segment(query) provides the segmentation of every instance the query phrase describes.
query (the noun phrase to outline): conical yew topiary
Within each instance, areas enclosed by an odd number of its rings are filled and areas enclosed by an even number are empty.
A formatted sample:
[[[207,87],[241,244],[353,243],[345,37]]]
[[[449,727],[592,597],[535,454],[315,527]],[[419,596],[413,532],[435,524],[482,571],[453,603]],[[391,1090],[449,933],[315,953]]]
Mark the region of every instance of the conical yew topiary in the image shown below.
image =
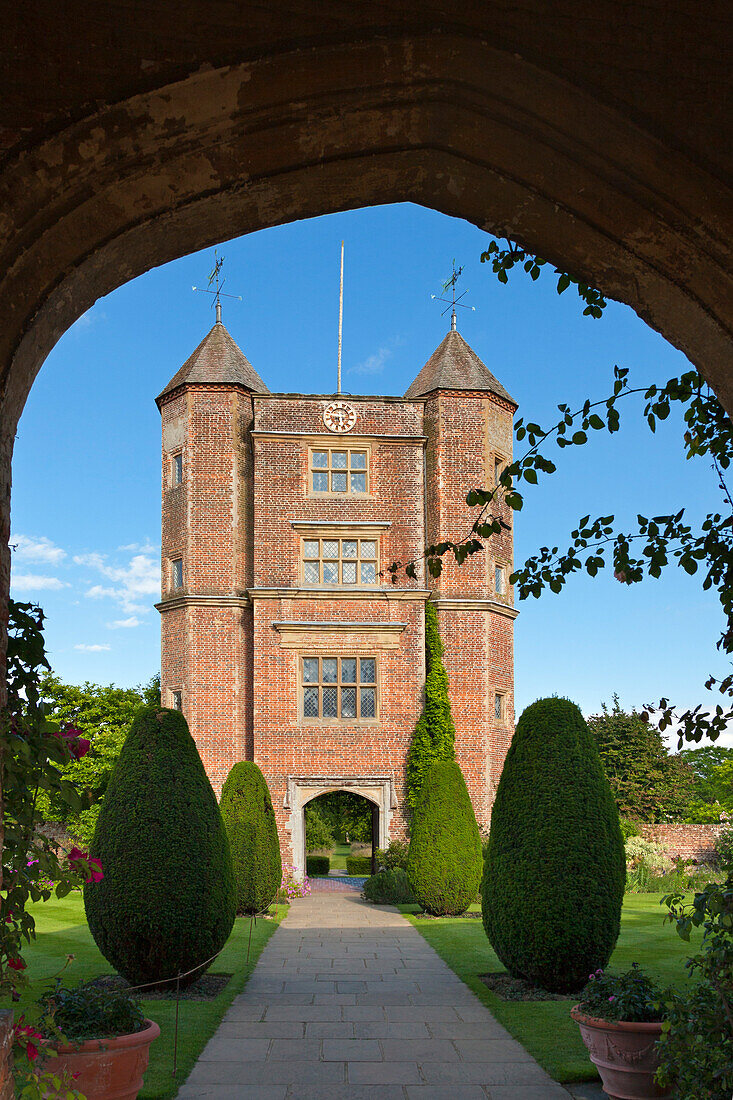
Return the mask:
[[[233,926],[236,913],[234,880],[229,846],[216,799],[182,713],[150,705],[138,711],[115,766],[98,819],[89,855],[101,859],[104,877],[100,882],[87,884],[84,896],[88,925],[99,948],[111,965],[133,985],[163,981],[200,967],[182,983],[186,984],[202,974],[206,962],[224,946]]]
[[[234,765],[223,787],[220,808],[229,841],[233,863],[237,897],[237,909],[238,913],[255,914],[261,912],[274,900],[282,878],[281,854],[275,818],[268,786],[259,768],[254,762],[244,761]]]
[[[408,879],[420,905],[432,915],[454,915],[462,913],[476,898],[482,873],[482,851],[478,826],[462,773],[456,761],[440,760],[431,765],[424,774],[419,801],[412,820],[410,845],[406,865]]]
[[[509,972],[553,992],[572,992],[583,986],[590,974],[607,963],[618,938],[625,882],[624,846],[614,797],[604,774],[596,746],[578,707],[567,699],[549,698],[536,701],[522,713],[507,755],[494,804],[482,888],[483,923],[492,947]]]

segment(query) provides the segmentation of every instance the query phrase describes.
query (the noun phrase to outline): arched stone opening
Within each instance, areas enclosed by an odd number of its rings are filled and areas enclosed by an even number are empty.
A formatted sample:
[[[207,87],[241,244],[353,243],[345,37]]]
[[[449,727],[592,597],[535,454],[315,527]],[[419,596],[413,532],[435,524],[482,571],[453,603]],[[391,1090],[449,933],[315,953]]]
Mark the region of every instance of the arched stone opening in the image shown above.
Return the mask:
[[[302,879],[305,872],[306,855],[305,850],[305,827],[304,812],[307,804],[325,794],[343,792],[349,792],[363,797],[375,807],[375,837],[378,847],[386,847],[389,842],[389,832],[392,812],[397,806],[393,778],[388,776],[352,777],[292,777],[288,778],[284,809],[291,811],[285,827],[291,833],[291,846],[294,871],[297,878]]]
[[[0,299],[4,313],[0,334],[0,610],[6,602],[9,574],[10,465],[15,428],[33,380],[57,338],[100,296],[155,265],[232,236],[303,217],[379,203],[411,200],[523,243],[632,307],[696,363],[732,409],[731,356],[730,196],[710,158],[689,156],[590,79],[571,78],[536,50],[530,61],[504,37],[421,13],[421,20],[380,24],[378,36],[333,29],[321,38],[279,33],[224,64],[182,65],[103,96],[99,107],[73,110],[10,149],[0,170]]]

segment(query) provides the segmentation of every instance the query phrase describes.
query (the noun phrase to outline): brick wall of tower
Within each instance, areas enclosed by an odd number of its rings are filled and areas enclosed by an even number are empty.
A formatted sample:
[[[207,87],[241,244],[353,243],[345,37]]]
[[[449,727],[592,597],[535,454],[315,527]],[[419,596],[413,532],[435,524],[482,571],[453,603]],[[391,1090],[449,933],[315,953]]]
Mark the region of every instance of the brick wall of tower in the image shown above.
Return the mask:
[[[352,592],[348,587],[324,589],[311,594],[302,583],[302,532],[291,524],[315,523],[385,524],[373,534],[379,543],[379,568],[420,557],[424,543],[422,403],[349,398],[357,413],[357,423],[347,437],[326,431],[322,417],[327,400],[275,396],[255,399],[254,549],[254,589],[279,586],[277,596],[254,595],[254,757],[268,780],[278,820],[284,859],[291,861],[290,809],[284,807],[288,776],[388,776],[393,779],[397,804],[392,813],[390,836],[397,837],[407,833],[404,798],[406,753],[421,708],[424,679],[424,583],[420,574],[413,582],[401,571],[394,586],[385,573],[371,590]],[[374,656],[378,664],[378,718],[374,721],[348,723],[305,720],[301,700],[301,659],[306,655]],[[369,493],[365,496],[323,497],[310,493],[309,446],[368,448]],[[273,623],[309,623],[309,632],[291,648]],[[357,624],[404,624],[402,632],[385,638]],[[351,633],[327,634],[326,623],[357,623]]]
[[[164,705],[172,705],[172,691],[182,692],[183,709],[212,782],[218,790],[232,764],[251,751],[251,610],[242,604],[252,573],[252,463],[249,433],[252,417],[250,395],[232,387],[188,387],[162,404],[163,440],[163,490],[161,626],[162,638],[161,681]],[[178,556],[183,560],[183,587],[173,589],[171,561]],[[173,485],[172,455],[183,454],[183,483]]]
[[[488,826],[495,790],[513,730],[513,620],[485,605],[496,603],[512,608],[513,596],[508,583],[504,594],[495,591],[495,562],[503,565],[507,579],[513,564],[511,513],[504,505],[494,505],[491,512],[503,519],[510,529],[491,539],[485,551],[472,555],[459,567],[450,555],[444,556],[442,576],[431,581],[444,646],[451,704],[456,730],[456,757],[463,771],[479,822]],[[480,509],[467,507],[465,498],[469,489],[492,484],[495,456],[511,461],[513,409],[506,403],[480,392],[440,391],[428,396],[425,406],[428,538],[431,544],[452,538],[457,541],[467,533]],[[504,709],[501,721],[495,719],[494,699],[496,691],[504,696]],[[480,601],[484,607],[460,606],[464,600]]]
[[[329,399],[287,395],[254,396],[230,385],[190,385],[163,400],[162,677],[165,703],[174,689],[183,692],[183,709],[217,794],[235,760],[256,759],[270,785],[286,861],[292,859],[286,791],[289,776],[392,777],[397,805],[391,807],[391,837],[405,835],[405,770],[407,750],[423,704],[425,572],[410,580],[401,569],[393,586],[386,568],[393,561],[419,560],[426,542],[457,535],[471,523],[464,496],[470,487],[491,482],[495,454],[511,458],[512,409],[483,393],[443,392],[418,401],[349,397],[358,419],[351,433],[328,433],[322,417]],[[459,568],[449,562],[434,588],[457,733],[456,750],[480,823],[486,823],[513,726],[512,620],[494,609],[497,602],[511,609],[512,595],[494,593],[494,557],[512,567],[511,528],[492,543],[491,553],[476,555]],[[302,657],[307,655],[372,656],[377,658],[379,702],[377,720],[352,723],[305,719],[302,706]],[[379,541],[379,582],[366,591],[330,587],[313,590],[304,583],[302,553],[303,525],[351,524]],[[369,493],[365,495],[321,496],[311,491],[309,449],[344,446],[368,450]],[[171,484],[171,456],[179,450],[184,456],[184,481],[179,487]],[[184,587],[172,590],[170,558],[183,557]],[[500,723],[494,720],[494,691],[504,692],[507,709]]]
[[[424,672],[424,603],[423,599],[391,601],[387,608],[382,600],[353,602],[348,609],[349,622],[400,622],[406,624],[395,649],[376,646],[356,628],[351,634],[340,634],[333,645],[324,644],[316,624],[346,617],[339,600],[297,601],[298,618],[314,623],[313,642],[303,641],[300,649],[285,648],[273,623],[291,619],[293,601],[286,599],[257,599],[255,605],[254,638],[254,758],[266,777],[273,800],[285,863],[293,861],[289,830],[290,812],[284,805],[288,776],[392,776],[398,805],[392,816],[390,834],[392,838],[406,837],[405,776],[406,753],[420,711]],[[299,662],[304,654],[376,656],[378,687],[378,719],[371,723],[334,723],[304,720],[300,706]]]

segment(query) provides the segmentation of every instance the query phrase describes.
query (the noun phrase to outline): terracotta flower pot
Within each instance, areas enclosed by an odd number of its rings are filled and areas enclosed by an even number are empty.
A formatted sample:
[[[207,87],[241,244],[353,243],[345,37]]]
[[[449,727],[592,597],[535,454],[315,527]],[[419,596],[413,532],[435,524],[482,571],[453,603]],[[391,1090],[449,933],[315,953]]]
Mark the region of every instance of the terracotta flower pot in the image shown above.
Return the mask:
[[[651,1100],[669,1095],[669,1089],[663,1089],[655,1084],[654,1078],[659,1062],[656,1045],[661,1033],[661,1023],[647,1022],[607,1021],[583,1015],[577,1006],[571,1009],[571,1017],[578,1023],[582,1038],[588,1050],[591,1061],[596,1065],[605,1091],[612,1100]]]
[[[135,1100],[143,1084],[143,1076],[148,1064],[150,1044],[160,1036],[159,1024],[147,1019],[143,1031],[112,1038],[88,1040],[77,1045],[59,1046],[53,1043],[47,1044],[57,1051],[58,1057],[48,1060],[46,1069],[59,1074],[67,1070],[69,1075],[78,1074],[74,1082],[75,1087],[89,1100]]]

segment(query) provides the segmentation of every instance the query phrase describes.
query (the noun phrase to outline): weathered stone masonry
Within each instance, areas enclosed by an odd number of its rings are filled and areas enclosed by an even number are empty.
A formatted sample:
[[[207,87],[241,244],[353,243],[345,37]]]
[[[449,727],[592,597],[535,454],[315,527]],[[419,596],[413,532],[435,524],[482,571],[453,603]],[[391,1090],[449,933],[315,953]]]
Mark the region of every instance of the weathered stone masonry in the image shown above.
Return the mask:
[[[355,789],[378,805],[380,842],[405,835],[405,761],[410,738],[421,709],[424,680],[424,606],[429,597],[437,606],[457,734],[456,750],[479,821],[487,825],[496,786],[513,729],[513,601],[508,579],[512,566],[511,529],[460,568],[448,562],[441,577],[427,586],[422,562],[413,581],[401,571],[393,585],[384,571],[391,562],[419,560],[427,544],[465,532],[471,517],[464,500],[468,487],[488,484],[511,455],[514,402],[455,330],[449,333],[402,398],[271,393],[219,321],[159,397],[163,431],[162,558],[162,691],[165,705],[181,705],[216,790],[238,759],[254,759],[262,769],[272,793],[285,860],[303,867],[302,808],[308,800],[329,789]],[[321,680],[338,667],[346,678],[339,690],[345,713],[328,717],[337,689],[323,680],[316,716],[308,676],[315,667]],[[349,678],[357,668],[375,679],[359,680],[360,715]],[[325,570],[342,569],[334,580]]]

